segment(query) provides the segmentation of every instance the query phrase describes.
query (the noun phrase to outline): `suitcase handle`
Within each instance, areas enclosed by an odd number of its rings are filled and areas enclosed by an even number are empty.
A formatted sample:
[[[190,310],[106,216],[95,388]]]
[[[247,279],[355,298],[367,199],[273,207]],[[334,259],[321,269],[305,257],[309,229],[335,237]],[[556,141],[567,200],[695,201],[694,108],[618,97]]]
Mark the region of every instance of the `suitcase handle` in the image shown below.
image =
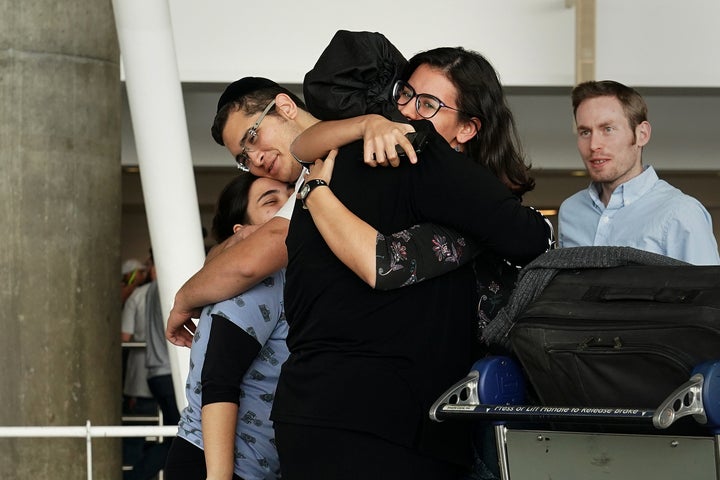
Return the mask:
[[[649,301],[662,303],[683,304],[692,302],[695,297],[699,294],[699,290],[689,289],[680,289],[667,287],[658,289],[654,288],[633,288],[631,289],[619,287],[598,286],[594,287],[590,287],[582,299],[584,301],[604,301],[608,302],[617,301]]]

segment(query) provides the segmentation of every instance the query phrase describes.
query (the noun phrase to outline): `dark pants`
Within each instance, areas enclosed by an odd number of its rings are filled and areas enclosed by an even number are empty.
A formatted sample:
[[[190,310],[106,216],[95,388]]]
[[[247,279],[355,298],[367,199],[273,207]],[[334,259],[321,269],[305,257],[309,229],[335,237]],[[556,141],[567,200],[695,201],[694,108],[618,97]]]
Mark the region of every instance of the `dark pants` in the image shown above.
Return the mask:
[[[164,476],[165,480],[206,480],[207,474],[204,451],[182,438],[176,437],[173,441],[167,456],[167,461],[164,470]],[[242,480],[239,476],[233,474],[233,480]]]
[[[498,460],[497,444],[493,425],[489,423],[479,423],[473,438],[474,462],[472,470],[463,480],[500,480],[500,474]]]
[[[467,471],[459,466],[431,458],[411,449],[362,432],[280,423],[275,421],[274,426],[283,480],[308,480],[331,479],[356,480],[394,480],[406,478],[416,480],[457,480]]]
[[[172,439],[165,438],[162,442],[151,444],[145,448],[142,458],[133,465],[133,470],[127,472],[124,476],[124,480],[147,480],[153,477],[164,467]],[[163,375],[154,377],[148,379],[148,385],[163,414],[163,425],[177,425],[180,419],[180,415],[177,407],[171,375]]]
[[[169,374],[148,378],[148,385],[163,414],[163,425],[177,425],[180,419],[180,414],[177,407],[176,399],[172,380],[172,376]]]
[[[136,416],[156,416],[159,407],[153,398],[123,396],[123,415]],[[145,438],[139,437],[128,437],[122,439],[122,451],[123,465],[134,465],[142,456],[145,443]]]

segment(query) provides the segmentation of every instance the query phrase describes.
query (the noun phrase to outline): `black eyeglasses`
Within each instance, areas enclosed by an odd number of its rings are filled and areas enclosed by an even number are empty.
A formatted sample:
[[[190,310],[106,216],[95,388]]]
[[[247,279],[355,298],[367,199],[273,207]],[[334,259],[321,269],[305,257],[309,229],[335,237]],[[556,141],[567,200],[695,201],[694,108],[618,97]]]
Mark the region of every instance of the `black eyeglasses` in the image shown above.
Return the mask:
[[[415,105],[417,113],[423,118],[428,119],[432,118],[439,112],[441,108],[446,108],[471,116],[473,116],[456,108],[449,106],[433,95],[421,93],[421,94],[416,93],[413,87],[402,80],[398,80],[394,85],[392,95],[395,102],[401,106],[407,105],[415,97]]]
[[[241,140],[240,144],[241,146],[241,151],[235,158],[238,168],[246,173],[250,170],[248,164],[250,160],[248,153],[252,151],[247,145],[253,145],[256,143],[258,135],[258,130],[261,123],[269,111],[275,104],[275,100],[272,100],[265,108],[255,123],[247,131]]]

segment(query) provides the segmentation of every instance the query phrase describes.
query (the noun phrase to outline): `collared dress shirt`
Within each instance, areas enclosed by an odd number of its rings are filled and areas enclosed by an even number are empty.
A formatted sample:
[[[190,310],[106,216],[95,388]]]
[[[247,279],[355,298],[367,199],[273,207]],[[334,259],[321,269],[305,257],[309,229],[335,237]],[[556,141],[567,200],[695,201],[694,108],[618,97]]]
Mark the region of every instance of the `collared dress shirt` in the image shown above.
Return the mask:
[[[698,265],[720,265],[717,243],[713,233],[711,216],[699,201],[664,181],[659,179],[652,166],[647,166],[643,173],[616,188],[606,207],[599,198],[599,184],[591,183],[588,188],[573,195],[562,203],[559,213],[559,247],[596,246],[627,246],[663,255]]]

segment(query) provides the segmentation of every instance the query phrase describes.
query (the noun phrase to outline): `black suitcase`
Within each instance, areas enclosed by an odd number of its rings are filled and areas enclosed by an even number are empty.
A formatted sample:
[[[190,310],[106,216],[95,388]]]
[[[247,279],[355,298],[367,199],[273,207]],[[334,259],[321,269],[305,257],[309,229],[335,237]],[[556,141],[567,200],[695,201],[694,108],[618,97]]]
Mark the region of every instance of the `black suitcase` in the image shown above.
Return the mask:
[[[522,365],[541,402],[546,405],[574,405],[588,407],[626,407],[655,408],[674,390],[688,380],[692,369],[703,361],[720,359],[720,266],[626,265],[606,268],[560,269],[541,292],[518,316],[509,336],[513,351]]]

